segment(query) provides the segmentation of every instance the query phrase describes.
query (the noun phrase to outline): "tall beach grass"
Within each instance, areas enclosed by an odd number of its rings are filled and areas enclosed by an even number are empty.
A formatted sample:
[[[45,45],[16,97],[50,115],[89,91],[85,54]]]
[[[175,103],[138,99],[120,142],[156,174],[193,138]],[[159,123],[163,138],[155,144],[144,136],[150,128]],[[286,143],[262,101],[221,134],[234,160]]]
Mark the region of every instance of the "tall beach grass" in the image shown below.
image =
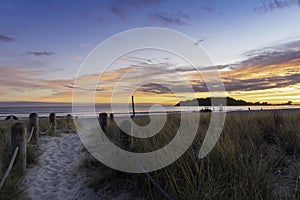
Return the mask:
[[[193,144],[177,161],[165,168],[150,173],[151,177],[174,199],[273,199],[300,199],[300,112],[286,113],[277,112],[235,113],[227,114],[225,125],[221,136],[213,150],[204,159],[199,159],[197,155],[210,121],[210,114],[201,114],[198,132]],[[116,195],[121,188],[129,190],[132,195],[148,199],[163,199],[164,197],[144,174],[133,174],[118,172],[105,166],[90,157],[82,162],[82,166],[93,169],[97,177],[90,184],[98,190],[105,186],[118,189],[112,195]],[[130,150],[136,152],[147,152],[158,149],[167,144],[176,134],[180,121],[180,114],[170,114],[164,127],[156,136],[149,139],[133,139],[133,146]],[[113,122],[108,124],[107,133],[108,137],[117,144],[119,132],[117,125]],[[138,117],[134,119],[137,124],[145,126],[149,123],[149,117]]]

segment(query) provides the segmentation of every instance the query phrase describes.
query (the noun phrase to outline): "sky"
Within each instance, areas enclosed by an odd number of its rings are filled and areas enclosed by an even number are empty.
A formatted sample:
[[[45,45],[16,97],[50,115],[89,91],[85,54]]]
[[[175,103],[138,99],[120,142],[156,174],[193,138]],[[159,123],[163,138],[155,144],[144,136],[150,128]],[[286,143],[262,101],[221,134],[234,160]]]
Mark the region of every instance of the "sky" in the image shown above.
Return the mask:
[[[137,103],[151,103],[174,104],[181,100],[186,100],[195,97],[206,97],[211,95],[207,90],[204,80],[195,76],[196,72],[189,68],[189,63],[170,53],[151,50],[144,50],[129,53],[113,61],[109,69],[102,74],[92,73],[77,77],[77,73],[84,60],[97,45],[114,35],[134,28],[151,27],[168,28],[182,33],[192,38],[197,44],[203,48],[212,60],[213,66],[218,69],[228,96],[253,102],[283,103],[289,101],[300,104],[300,27],[299,23],[300,15],[300,3],[296,0],[262,0],[240,1],[206,0],[198,1],[188,0],[184,1],[168,0],[105,0],[101,1],[85,0],[74,1],[68,0],[0,0],[0,80],[1,102],[27,101],[34,102],[72,102],[72,90],[77,88],[74,79],[83,80],[86,84],[86,88],[78,88],[83,91],[89,91],[93,88],[88,82],[92,80],[99,80],[95,94],[96,103],[112,103],[112,93],[117,91],[119,95],[116,99],[120,103],[125,102],[129,99],[122,96],[122,89],[125,94],[128,88],[136,83],[144,82],[134,93]],[[183,78],[194,90],[194,95],[176,79],[175,75]],[[130,71],[135,74],[123,79],[122,76]],[[120,80],[125,87],[114,88]],[[83,93],[80,102],[85,102],[87,97]],[[114,46],[108,50],[114,53]],[[176,87],[176,92],[171,90]]]

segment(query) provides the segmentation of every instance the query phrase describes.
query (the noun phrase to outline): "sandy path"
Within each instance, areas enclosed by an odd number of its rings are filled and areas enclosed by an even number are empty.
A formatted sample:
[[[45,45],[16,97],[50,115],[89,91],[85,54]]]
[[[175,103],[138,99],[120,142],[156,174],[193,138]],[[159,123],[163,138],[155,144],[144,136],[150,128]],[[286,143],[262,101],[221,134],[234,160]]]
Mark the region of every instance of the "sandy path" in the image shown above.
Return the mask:
[[[84,200],[84,199],[93,200],[100,199],[94,191],[87,186],[86,181],[86,172],[77,168],[83,155],[80,151],[82,147],[78,134],[62,134],[62,137],[54,137],[46,136],[40,137],[40,144],[39,148],[42,154],[38,158],[38,164],[30,166],[27,170],[24,178],[23,183],[27,189],[26,190],[27,196],[31,199],[61,200],[73,200],[77,199]]]

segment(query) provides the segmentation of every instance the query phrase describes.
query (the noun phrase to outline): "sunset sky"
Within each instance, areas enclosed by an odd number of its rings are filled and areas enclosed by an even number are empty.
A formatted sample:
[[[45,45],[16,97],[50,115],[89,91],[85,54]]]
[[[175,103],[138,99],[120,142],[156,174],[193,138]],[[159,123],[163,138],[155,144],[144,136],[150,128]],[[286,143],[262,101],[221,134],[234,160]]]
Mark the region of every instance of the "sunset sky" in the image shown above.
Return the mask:
[[[188,0],[184,1],[162,0],[105,0],[101,1],[41,0],[0,0],[0,78],[1,102],[25,101],[36,102],[71,102],[76,75],[84,59],[99,43],[113,35],[129,29],[144,27],[161,27],[176,30],[191,37],[201,45],[212,59],[214,64],[219,70],[228,96],[253,102],[259,102],[281,103],[289,101],[300,104],[300,3],[296,0],[261,0],[237,1],[210,0],[196,1]],[[136,91],[135,95],[137,103],[153,103],[174,104],[179,100],[186,100],[193,97],[174,77],[175,71],[188,80],[195,90],[196,97],[205,97],[210,96],[202,79],[195,79],[193,70],[187,70],[189,64],[169,53],[146,51],[133,52],[118,59],[112,65],[102,76],[96,91],[96,98],[98,103],[111,103],[110,97],[115,85],[125,73],[131,70],[135,70],[135,76],[122,81],[126,87],[142,80],[149,80]],[[82,90],[90,90],[89,81],[100,78],[99,74],[90,73],[78,78],[87,82],[86,87]],[[175,98],[166,85],[178,88],[180,99]],[[155,76],[155,80],[151,80],[151,76]],[[85,102],[84,95],[81,102]]]

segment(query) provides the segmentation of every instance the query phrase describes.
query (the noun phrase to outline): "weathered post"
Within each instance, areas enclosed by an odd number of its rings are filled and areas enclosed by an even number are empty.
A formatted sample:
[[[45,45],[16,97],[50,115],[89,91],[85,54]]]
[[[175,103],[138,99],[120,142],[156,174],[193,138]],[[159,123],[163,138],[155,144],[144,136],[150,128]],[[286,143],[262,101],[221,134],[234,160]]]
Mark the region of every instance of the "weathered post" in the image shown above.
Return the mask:
[[[51,128],[50,126],[51,134],[52,134],[56,132],[56,114],[55,113],[51,113],[49,116],[49,121]]]
[[[33,135],[31,140],[33,144],[38,145],[39,143],[39,131],[38,118],[38,114],[36,113],[31,113],[29,116],[29,129],[30,133],[33,127],[34,128],[33,133]]]
[[[104,132],[106,132],[107,124],[107,115],[108,117],[107,113],[100,113],[99,116],[99,122],[101,127]]]
[[[10,124],[10,129],[13,125],[13,116],[11,114],[9,118]]]
[[[68,131],[72,130],[72,125],[73,127],[72,123],[73,125],[72,121],[73,121],[71,113],[70,115],[69,113],[66,117],[67,132],[70,132]]]
[[[132,112],[133,112],[131,117],[133,117],[131,118],[135,117],[135,111],[134,100],[134,96],[132,96]]]
[[[114,120],[114,116],[113,113],[110,113],[110,121],[113,121]]]
[[[120,144],[120,146],[125,150],[130,150],[131,146],[132,146],[131,141],[131,139],[128,133],[132,132],[131,131],[131,125],[130,121],[126,120],[124,121],[120,124],[119,130]]]
[[[11,148],[12,156],[15,150],[17,146],[18,148],[19,146],[19,150],[15,161],[14,168],[15,169],[17,173],[23,174],[25,173],[26,165],[26,160],[27,140],[27,130],[26,126],[22,123],[15,123],[11,128]]]

